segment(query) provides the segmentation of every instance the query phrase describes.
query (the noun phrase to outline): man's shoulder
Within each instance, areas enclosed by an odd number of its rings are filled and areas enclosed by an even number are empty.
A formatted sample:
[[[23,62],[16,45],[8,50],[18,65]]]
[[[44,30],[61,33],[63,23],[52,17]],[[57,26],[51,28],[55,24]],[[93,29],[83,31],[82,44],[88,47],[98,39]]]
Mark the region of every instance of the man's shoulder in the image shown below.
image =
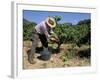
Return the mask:
[[[44,25],[45,23],[43,20],[42,23],[41,21],[39,25]]]
[[[45,27],[45,22],[43,21],[41,22],[36,26],[42,27]]]
[[[35,26],[37,27],[42,26],[44,24],[43,21],[39,23]]]

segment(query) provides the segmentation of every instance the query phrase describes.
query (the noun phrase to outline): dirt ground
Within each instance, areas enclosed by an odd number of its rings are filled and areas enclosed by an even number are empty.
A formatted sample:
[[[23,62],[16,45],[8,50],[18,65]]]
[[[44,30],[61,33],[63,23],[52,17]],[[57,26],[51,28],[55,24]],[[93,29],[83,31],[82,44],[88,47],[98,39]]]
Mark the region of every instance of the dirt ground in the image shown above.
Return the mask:
[[[34,64],[30,64],[28,61],[28,55],[27,51],[30,50],[32,44],[31,41],[24,41],[23,46],[23,69],[34,69],[49,68],[55,68],[68,67],[83,66],[90,66],[91,65],[90,62],[90,58],[82,58],[82,59],[77,57],[76,59],[76,57],[68,60],[64,62],[65,61],[62,61],[60,57],[61,57],[61,54],[65,52],[65,51],[71,47],[70,44],[65,44],[67,45],[63,44],[61,45],[61,49],[60,53],[56,54],[58,53],[53,53],[50,60],[46,61],[39,60],[37,57],[41,55],[37,53],[35,55],[35,59],[36,63]],[[38,45],[41,46],[41,45],[42,44]]]

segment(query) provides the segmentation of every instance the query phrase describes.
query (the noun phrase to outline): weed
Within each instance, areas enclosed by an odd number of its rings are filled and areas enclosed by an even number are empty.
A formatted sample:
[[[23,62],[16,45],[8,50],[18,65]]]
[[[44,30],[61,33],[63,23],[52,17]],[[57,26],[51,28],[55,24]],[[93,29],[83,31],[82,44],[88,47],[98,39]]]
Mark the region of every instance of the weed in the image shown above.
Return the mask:
[[[74,49],[70,49],[66,51],[67,52],[62,53],[60,57],[63,62],[68,61],[66,60],[71,59],[75,57],[76,57],[76,50]]]

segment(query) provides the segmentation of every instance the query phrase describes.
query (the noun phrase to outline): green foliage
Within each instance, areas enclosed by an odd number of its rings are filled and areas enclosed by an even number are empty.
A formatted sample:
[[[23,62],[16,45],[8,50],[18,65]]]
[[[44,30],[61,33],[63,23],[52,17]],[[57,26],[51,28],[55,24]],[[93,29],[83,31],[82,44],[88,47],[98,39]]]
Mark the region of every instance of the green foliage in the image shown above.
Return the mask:
[[[91,33],[90,28],[90,24],[88,19],[87,21],[89,22],[86,22],[86,19],[85,22],[83,21],[82,20],[83,24],[82,23],[80,24],[74,25],[70,25],[66,23],[60,24],[58,24],[54,30],[54,32],[58,35],[60,42],[60,46],[62,43],[71,42],[75,43],[76,45],[80,47],[82,45],[80,44],[85,44],[86,43],[90,44],[90,31]]]
[[[54,16],[54,17],[56,21],[59,21],[63,18],[60,16]]]
[[[65,41],[66,43],[66,40],[68,37],[69,36],[67,32],[69,26],[66,24],[58,24],[56,28],[55,27],[54,31],[58,36],[58,37],[60,40],[60,44],[64,43]]]
[[[23,20],[23,40],[31,40],[32,30],[35,26],[36,24],[37,23],[33,23],[28,21],[24,19]]]
[[[73,41],[79,46],[81,45],[79,44],[83,44],[87,42],[88,42],[88,41],[90,38],[91,37],[87,35],[90,33],[88,26],[85,24],[82,25],[78,26],[80,25],[76,25],[74,30],[75,30],[73,37]]]
[[[80,47],[82,43],[83,44],[89,44],[90,46],[91,38],[91,34],[90,36],[91,32],[90,23],[91,25],[90,21],[91,23],[90,19],[86,19],[88,20],[79,21],[79,23],[75,25],[74,25],[67,23],[57,24],[57,25],[54,30],[55,33],[57,34],[60,41],[58,44],[58,48],[60,48],[60,45],[64,43],[70,42],[74,43],[78,46]],[[30,40],[31,38],[32,33],[32,29],[35,27],[36,23],[29,22],[28,20],[24,19],[23,20],[23,39],[26,40]],[[60,16],[55,16],[55,18],[58,22],[59,21],[63,18]]]
[[[64,53],[62,53],[60,57],[63,62],[65,62],[70,59],[71,59],[76,56],[76,50],[72,48],[73,49],[70,49]]]

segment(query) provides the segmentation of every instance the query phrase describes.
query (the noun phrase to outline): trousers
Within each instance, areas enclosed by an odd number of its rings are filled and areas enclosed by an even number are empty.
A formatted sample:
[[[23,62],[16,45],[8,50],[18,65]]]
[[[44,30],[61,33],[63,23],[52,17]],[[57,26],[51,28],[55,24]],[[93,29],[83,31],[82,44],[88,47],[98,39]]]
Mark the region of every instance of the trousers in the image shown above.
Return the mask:
[[[29,58],[33,58],[36,50],[37,39],[39,36],[39,38],[41,42],[43,47],[48,48],[48,42],[46,37],[45,34],[41,34],[37,33],[35,29],[33,29],[32,32],[32,38],[31,36],[32,40],[31,38],[32,42],[32,46],[30,51]]]

